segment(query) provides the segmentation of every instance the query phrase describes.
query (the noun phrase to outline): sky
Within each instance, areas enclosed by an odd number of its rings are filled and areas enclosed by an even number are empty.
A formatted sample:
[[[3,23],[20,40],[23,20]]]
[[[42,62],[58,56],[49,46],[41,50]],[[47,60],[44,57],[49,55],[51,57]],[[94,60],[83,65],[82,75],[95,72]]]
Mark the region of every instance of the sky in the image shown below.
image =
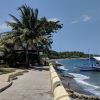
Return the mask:
[[[16,16],[17,17],[20,15],[18,10],[17,10],[21,5],[26,4],[32,7],[33,9],[38,8],[39,12],[39,17],[43,17],[44,16],[51,20],[55,21],[56,20],[60,20],[60,23],[63,24],[63,28],[53,35],[53,40],[52,49],[60,52],[61,51],[79,51],[87,53],[88,53],[89,50],[91,52],[89,53],[100,54],[100,15],[100,0],[0,0],[0,32],[4,32],[12,30],[10,28],[6,26],[5,22],[8,21],[12,21],[11,16],[10,18],[9,14],[12,14]]]

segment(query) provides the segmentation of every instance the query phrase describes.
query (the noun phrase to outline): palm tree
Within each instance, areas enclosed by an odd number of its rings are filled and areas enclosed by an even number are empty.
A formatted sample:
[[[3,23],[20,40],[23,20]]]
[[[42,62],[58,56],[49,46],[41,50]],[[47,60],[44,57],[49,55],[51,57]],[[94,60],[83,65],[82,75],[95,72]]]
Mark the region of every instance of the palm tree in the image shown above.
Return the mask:
[[[39,19],[38,16],[38,9],[33,10],[33,9],[26,5],[24,5],[20,7],[17,9],[21,12],[20,19],[19,19],[14,16],[10,14],[10,15],[13,19],[15,21],[11,22],[7,22],[7,24],[11,27],[15,37],[20,37],[21,41],[25,43],[26,45],[25,49],[26,55],[26,66],[27,68],[29,64],[28,61],[29,63],[28,54],[28,47],[30,42],[29,42],[30,40],[33,45],[34,45],[35,42],[37,49],[40,44],[43,48],[45,47],[47,48],[51,46],[52,41],[51,37],[52,39],[52,34],[50,33],[53,33],[57,31],[58,29],[62,28],[62,24],[59,24],[59,21],[55,22],[51,21],[49,21],[44,17]],[[38,53],[38,48],[37,51]]]
[[[29,63],[28,58],[28,45],[29,39],[32,43],[33,38],[34,40],[37,35],[37,31],[39,26],[38,23],[38,9],[36,9],[34,10],[26,5],[24,5],[19,8],[17,9],[20,10],[21,14],[21,19],[19,19],[14,16],[10,14],[11,17],[13,18],[14,22],[7,22],[7,24],[11,27],[13,31],[16,35],[16,36],[21,38],[21,39],[26,45],[25,49],[26,53],[26,68],[28,65],[28,61]]]

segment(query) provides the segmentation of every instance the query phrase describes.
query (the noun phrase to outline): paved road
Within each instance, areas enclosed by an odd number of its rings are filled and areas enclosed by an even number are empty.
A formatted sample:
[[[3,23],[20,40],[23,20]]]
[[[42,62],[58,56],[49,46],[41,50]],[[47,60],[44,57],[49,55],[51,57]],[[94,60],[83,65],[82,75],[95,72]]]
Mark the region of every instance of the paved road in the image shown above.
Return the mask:
[[[15,80],[12,86],[6,90],[4,92],[0,93],[0,100],[52,100],[51,92],[50,91],[51,89],[50,84],[50,80],[49,71],[36,68],[36,70],[33,70],[33,69],[29,71],[30,72],[24,74],[23,76],[19,76],[17,80]]]

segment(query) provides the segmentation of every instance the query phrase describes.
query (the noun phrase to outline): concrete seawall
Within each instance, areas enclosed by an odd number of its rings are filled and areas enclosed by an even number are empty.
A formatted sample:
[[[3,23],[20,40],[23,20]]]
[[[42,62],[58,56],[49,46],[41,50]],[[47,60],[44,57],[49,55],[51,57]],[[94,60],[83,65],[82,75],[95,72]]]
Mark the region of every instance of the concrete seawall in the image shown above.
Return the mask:
[[[53,64],[51,62],[49,65],[50,71],[51,81],[52,91],[54,96],[54,100],[71,100],[68,93],[67,92],[63,86],[61,81],[55,69],[54,68]]]

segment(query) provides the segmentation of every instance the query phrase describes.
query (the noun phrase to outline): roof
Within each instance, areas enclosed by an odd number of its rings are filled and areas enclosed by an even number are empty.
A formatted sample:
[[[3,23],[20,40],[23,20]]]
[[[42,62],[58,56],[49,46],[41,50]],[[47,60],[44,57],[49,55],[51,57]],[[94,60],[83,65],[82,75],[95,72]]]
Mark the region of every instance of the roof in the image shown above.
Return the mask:
[[[100,61],[100,57],[93,57],[95,60]]]

